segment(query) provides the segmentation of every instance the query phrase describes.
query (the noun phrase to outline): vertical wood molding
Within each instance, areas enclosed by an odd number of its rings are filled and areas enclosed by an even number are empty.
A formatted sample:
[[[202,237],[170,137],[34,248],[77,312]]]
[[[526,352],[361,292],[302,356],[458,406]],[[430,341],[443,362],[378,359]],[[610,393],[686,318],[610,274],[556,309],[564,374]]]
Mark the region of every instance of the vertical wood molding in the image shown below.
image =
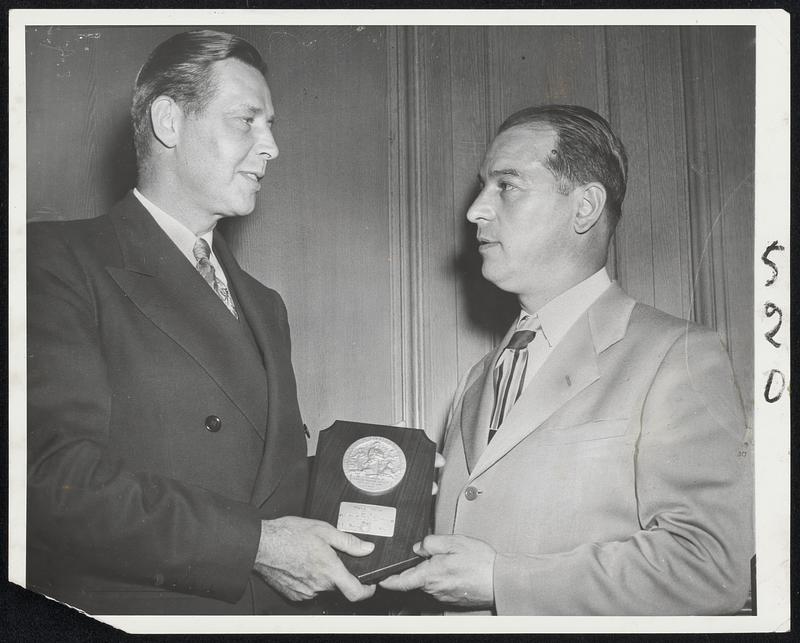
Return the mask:
[[[406,174],[405,197],[405,216],[400,216],[402,264],[406,269],[402,271],[404,313],[401,318],[405,328],[402,334],[404,338],[403,373],[406,384],[403,391],[404,420],[412,427],[424,426],[425,410],[425,380],[427,360],[424,341],[425,298],[425,286],[423,264],[424,240],[423,236],[424,192],[424,178],[427,172],[427,162],[420,143],[425,139],[426,121],[423,107],[426,99],[426,83],[422,71],[421,28],[416,26],[402,28],[404,32],[405,75],[398,79],[405,87],[405,142],[407,150],[403,170]]]
[[[408,79],[409,72],[407,38],[408,28],[400,26],[387,26],[388,118],[390,140],[388,166],[389,171],[387,208],[389,216],[389,241],[391,273],[390,280],[392,359],[392,396],[394,421],[404,421],[415,427],[416,415],[413,385],[414,379],[414,367],[412,334],[410,272],[412,266],[409,220],[405,213],[409,211],[409,197],[407,176],[410,136],[408,117],[409,100]]]
[[[593,42],[594,46],[595,70],[595,79],[597,91],[597,111],[612,123],[612,116],[610,112],[610,94],[608,77],[609,75],[609,67],[606,42],[606,27],[597,27],[594,32]]]
[[[703,58],[708,61],[698,73],[705,73],[704,83],[705,123],[710,134],[709,141],[713,143],[713,147],[709,147],[708,154],[709,167],[713,167],[711,174],[715,181],[710,187],[713,192],[713,208],[709,214],[712,216],[710,229],[712,253],[709,258],[714,281],[711,288],[713,307],[714,326],[728,350],[729,348],[730,317],[728,309],[728,297],[724,259],[725,255],[723,246],[724,242],[725,215],[727,208],[727,199],[725,194],[720,134],[722,130],[719,121],[721,114],[716,103],[717,97],[717,59],[714,43],[714,29],[705,29],[702,34]]]
[[[674,182],[675,214],[672,219],[678,244],[680,284],[680,317],[694,319],[692,306],[693,278],[693,265],[691,249],[691,211],[687,165],[688,146],[686,132],[685,89],[685,79],[683,71],[683,56],[679,29],[671,28],[668,32],[666,39],[672,89],[671,96],[671,107],[673,126],[673,148],[675,171]]]
[[[694,317],[697,322],[716,329],[725,343],[727,336],[727,316],[724,309],[717,306],[718,260],[720,239],[713,229],[718,225],[721,215],[721,192],[715,123],[716,115],[713,103],[713,92],[714,60],[707,41],[707,31],[696,28],[681,28],[681,41],[684,52],[684,66],[687,137],[687,161],[690,207],[691,211],[690,224],[693,287],[692,291]]]
[[[609,111],[612,118],[611,124],[626,147],[628,155],[628,183],[622,218],[617,228],[614,239],[615,267],[616,277],[622,287],[632,296],[648,304],[653,304],[652,271],[649,259],[652,253],[648,251],[648,261],[634,261],[641,248],[651,249],[650,148],[648,141],[648,123],[646,111],[644,37],[642,27],[627,28],[610,26],[605,28],[606,56],[608,71]]]
[[[649,28],[644,41],[645,63],[645,85],[648,120],[648,142],[650,161],[650,200],[652,228],[653,286],[655,306],[680,317],[691,317],[691,267],[689,247],[689,203],[686,171],[685,122],[679,32],[674,28]]]
[[[501,82],[502,71],[501,56],[498,50],[503,40],[502,33],[502,27],[488,27],[483,30],[483,44],[485,55],[484,77],[486,78],[485,111],[487,119],[486,123],[487,129],[487,144],[493,139],[495,133],[503,120],[508,117],[506,101]]]
[[[412,238],[418,272],[411,275],[415,309],[414,328],[418,340],[415,347],[419,370],[415,382],[419,413],[418,420],[434,440],[439,437],[450,398],[455,387],[454,380],[457,358],[458,329],[455,274],[453,268],[455,245],[453,237],[453,148],[454,144],[452,66],[452,28],[421,26],[416,28],[414,82],[416,88],[414,145],[416,152],[411,171],[415,185],[409,186],[415,200],[415,206],[411,214],[416,231]]]

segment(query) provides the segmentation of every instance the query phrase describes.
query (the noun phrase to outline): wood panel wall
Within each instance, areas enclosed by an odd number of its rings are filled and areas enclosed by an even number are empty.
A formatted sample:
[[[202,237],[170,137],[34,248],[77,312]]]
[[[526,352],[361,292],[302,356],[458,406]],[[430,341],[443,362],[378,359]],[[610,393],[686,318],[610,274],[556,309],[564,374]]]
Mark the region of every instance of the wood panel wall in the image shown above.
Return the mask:
[[[453,390],[466,369],[494,345],[515,312],[515,302],[482,279],[473,230],[464,216],[477,191],[476,172],[496,126],[514,110],[540,102],[582,103],[607,117],[626,145],[631,159],[628,191],[610,262],[611,272],[632,295],[665,311],[715,327],[730,351],[749,412],[752,407],[752,314],[754,29],[724,27],[402,27],[253,26],[224,28],[250,40],[266,57],[277,115],[275,133],[281,156],[271,164],[255,213],[224,228],[242,265],[258,279],[280,291],[288,304],[293,335],[293,356],[304,418],[314,434],[338,418],[385,423],[403,420],[439,436]],[[128,112],[134,75],[150,50],[181,27],[115,28],[35,28],[27,30],[28,210],[30,219],[79,218],[99,215],[136,182]]]
[[[752,421],[752,281],[754,133],[754,30],[750,28],[610,27],[412,27],[415,66],[408,87],[421,88],[416,117],[425,146],[415,171],[422,178],[422,209],[412,212],[430,232],[423,253],[426,317],[435,321],[427,331],[423,348],[425,417],[429,426],[442,426],[449,394],[465,369],[495,344],[516,311],[515,304],[480,279],[471,226],[463,218],[476,191],[476,174],[483,153],[496,127],[511,113],[526,106],[544,103],[577,103],[604,114],[625,144],[629,155],[628,192],[609,260],[609,271],[633,297],[670,313],[715,328],[730,352],[748,414]],[[456,275],[443,269],[441,257],[452,257]],[[432,166],[438,169],[432,186],[425,182]]]
[[[753,29],[747,27],[704,29],[695,27],[681,29],[682,48],[685,52],[684,73],[687,101],[687,171],[690,199],[693,269],[696,276],[692,318],[718,331],[729,352],[739,383],[748,417],[752,423],[753,399],[753,323],[754,189],[755,95],[754,90],[755,36]]]

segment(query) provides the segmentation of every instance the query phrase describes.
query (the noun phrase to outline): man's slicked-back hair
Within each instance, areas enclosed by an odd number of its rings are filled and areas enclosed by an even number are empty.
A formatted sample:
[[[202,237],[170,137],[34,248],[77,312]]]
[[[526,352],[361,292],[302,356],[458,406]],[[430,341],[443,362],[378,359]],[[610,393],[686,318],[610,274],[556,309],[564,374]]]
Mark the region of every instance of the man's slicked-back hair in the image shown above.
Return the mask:
[[[616,223],[621,215],[621,207],[626,193],[627,173],[627,156],[624,146],[614,133],[606,120],[590,109],[573,105],[543,105],[523,109],[511,115],[499,127],[498,134],[513,127],[524,126],[549,126],[556,132],[556,145],[544,161],[545,165],[561,183],[560,188],[564,193],[579,185],[595,181],[603,185],[607,194],[606,207],[611,217],[612,225]]]
[[[170,96],[186,113],[195,114],[201,112],[212,99],[215,91],[214,78],[211,67],[216,62],[231,58],[237,59],[257,69],[262,75],[266,76],[266,65],[258,51],[248,41],[231,34],[209,30],[197,30],[180,33],[168,39],[156,47],[140,70],[136,79],[131,111],[137,157],[140,168],[149,156],[152,133],[150,117],[150,108],[154,100],[161,95]]]

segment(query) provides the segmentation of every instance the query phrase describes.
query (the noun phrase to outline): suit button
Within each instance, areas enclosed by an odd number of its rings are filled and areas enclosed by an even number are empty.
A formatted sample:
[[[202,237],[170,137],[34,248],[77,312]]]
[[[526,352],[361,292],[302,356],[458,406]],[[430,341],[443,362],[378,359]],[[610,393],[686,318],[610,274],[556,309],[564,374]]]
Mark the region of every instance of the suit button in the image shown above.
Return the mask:
[[[470,486],[465,489],[464,495],[467,500],[472,501],[476,499],[480,493],[474,486]]]
[[[220,418],[215,415],[209,415],[205,420],[205,427],[208,431],[213,432],[218,432],[221,428],[222,423]]]

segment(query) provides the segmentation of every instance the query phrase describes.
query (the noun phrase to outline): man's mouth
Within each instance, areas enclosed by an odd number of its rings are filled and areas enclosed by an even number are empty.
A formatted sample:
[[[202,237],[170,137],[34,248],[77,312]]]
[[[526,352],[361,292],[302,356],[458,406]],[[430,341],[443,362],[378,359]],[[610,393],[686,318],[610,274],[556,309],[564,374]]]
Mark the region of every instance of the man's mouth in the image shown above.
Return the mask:
[[[261,179],[263,179],[264,175],[263,173],[251,172],[241,172],[241,174],[250,180],[256,183],[260,182]]]

